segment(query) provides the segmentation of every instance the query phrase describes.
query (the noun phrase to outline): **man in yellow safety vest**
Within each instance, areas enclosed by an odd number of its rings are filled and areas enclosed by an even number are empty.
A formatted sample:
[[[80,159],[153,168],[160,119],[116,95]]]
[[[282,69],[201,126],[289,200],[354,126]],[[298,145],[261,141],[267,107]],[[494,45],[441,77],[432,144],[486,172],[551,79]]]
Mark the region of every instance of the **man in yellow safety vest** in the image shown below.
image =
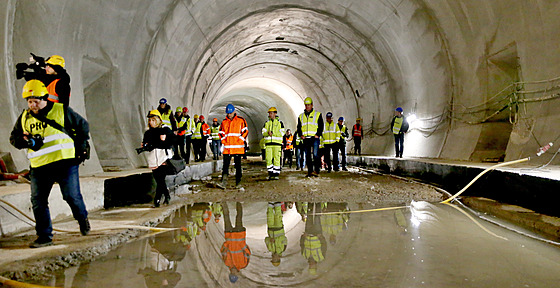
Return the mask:
[[[323,119],[321,113],[313,109],[313,103],[312,98],[308,97],[304,99],[305,109],[303,113],[298,117],[297,132],[296,131],[297,137],[302,139],[305,152],[306,164],[308,167],[308,171],[307,176],[309,177],[314,176],[315,177],[319,176],[321,161],[318,152],[319,152],[320,138],[322,135],[324,127]]]
[[[263,136],[265,140],[266,150],[266,163],[269,176],[269,180],[278,180],[281,169],[282,142],[284,133],[284,125],[282,121],[280,121],[277,115],[277,110],[275,107],[271,107],[268,111],[268,116],[269,120],[265,123],[262,132]]]
[[[395,148],[396,158],[402,158],[403,152],[404,138],[404,134],[408,131],[409,125],[406,119],[403,115],[403,109],[399,106],[395,111],[395,115],[391,122],[391,130],[393,133],[395,140]]]

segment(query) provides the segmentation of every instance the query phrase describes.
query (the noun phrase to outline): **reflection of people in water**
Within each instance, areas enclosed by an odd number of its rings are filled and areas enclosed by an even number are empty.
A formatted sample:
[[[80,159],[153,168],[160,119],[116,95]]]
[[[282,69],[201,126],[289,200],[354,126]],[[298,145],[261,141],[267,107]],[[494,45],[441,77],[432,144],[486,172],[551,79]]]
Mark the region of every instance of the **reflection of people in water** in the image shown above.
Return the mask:
[[[187,245],[181,241],[175,241],[186,234],[183,230],[175,230],[169,232],[157,234],[149,240],[151,248],[147,255],[147,260],[146,267],[139,269],[138,273],[144,276],[147,288],[156,287],[175,287],[181,279],[181,274],[176,271],[177,267],[176,263],[184,259],[188,249]],[[179,209],[175,213],[173,217],[169,217],[167,221],[158,226],[160,227],[173,228],[183,225],[186,221],[187,215],[183,209]]]
[[[321,212],[322,208],[324,205],[320,203],[309,203],[309,214],[305,226],[304,232],[300,239],[301,252],[305,259],[307,259],[309,267],[309,273],[315,276],[317,269],[317,264],[323,261],[326,256],[327,246],[325,238],[322,234],[321,220],[321,216],[314,214]]]
[[[206,230],[206,225],[209,220],[210,220],[211,214],[210,207],[209,203],[201,202],[197,203],[192,204],[192,218],[193,220],[197,225],[199,229],[197,233],[198,236],[201,232]]]
[[[214,219],[217,224],[220,220],[222,213],[223,215],[223,210],[222,206],[220,202],[215,202],[210,205],[211,211],[214,216]]]
[[[296,202],[296,209],[300,215],[302,219],[303,222],[305,222],[307,217],[308,207],[308,202]]]
[[[284,224],[283,226],[282,202],[269,202],[267,207],[267,211],[266,213],[267,219],[268,237],[265,238],[265,243],[269,251],[272,252],[272,258],[271,263],[275,266],[280,265],[282,253],[286,250],[287,244],[287,239],[285,235]]]
[[[340,232],[347,229],[347,223],[349,219],[349,213],[339,213],[333,214],[321,215],[321,223],[323,234],[328,237],[330,245],[336,244],[337,236]],[[323,206],[323,212],[340,212],[349,211],[347,203],[340,203],[328,202],[324,208]]]
[[[221,248],[221,252],[222,258],[226,266],[228,266],[230,270],[229,279],[231,283],[235,283],[238,279],[241,269],[247,267],[250,259],[251,252],[246,243],[246,228],[243,227],[242,218],[243,211],[241,202],[236,202],[236,208],[237,212],[236,216],[235,227],[232,227],[229,211],[227,203],[222,204],[224,215],[225,241]]]

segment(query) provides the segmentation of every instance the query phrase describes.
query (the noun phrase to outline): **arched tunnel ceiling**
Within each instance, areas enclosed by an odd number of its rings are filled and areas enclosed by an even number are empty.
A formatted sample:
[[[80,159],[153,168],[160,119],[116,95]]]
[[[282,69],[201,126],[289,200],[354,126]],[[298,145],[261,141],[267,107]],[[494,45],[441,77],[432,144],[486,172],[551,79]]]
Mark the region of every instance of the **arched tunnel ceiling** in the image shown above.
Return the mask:
[[[10,73],[13,64],[26,60],[30,51],[43,56],[59,54],[64,56],[72,79],[71,106],[87,117],[91,125],[94,148],[99,150],[100,161],[121,166],[141,166],[144,161],[135,154],[132,143],[138,143],[145,127],[144,115],[162,97],[168,98],[172,106],[188,106],[192,114],[223,116],[223,108],[227,102],[235,103],[251,124],[254,134],[258,134],[269,105],[279,105],[284,121],[294,126],[299,104],[279,91],[291,91],[297,98],[312,97],[319,112],[332,111],[336,116],[345,116],[350,127],[355,117],[362,116],[371,136],[364,143],[364,152],[389,156],[392,152],[392,138],[385,132],[395,107],[400,106],[428,122],[430,129],[417,129],[406,138],[416,143],[406,153],[417,156],[468,159],[484,131],[481,126],[471,125],[452,126],[450,114],[454,108],[481,103],[495,91],[501,90],[510,79],[492,70],[490,58],[513,61],[518,70],[514,76],[540,80],[556,74],[554,47],[560,30],[555,20],[560,5],[544,0],[535,0],[531,10],[521,1],[443,0],[302,0],[214,0],[202,1],[180,0],[136,0],[132,6],[130,1],[110,0],[91,1],[83,0],[10,0],[1,2],[4,36],[3,54],[6,69],[1,79],[5,100],[1,115],[7,123],[14,121],[23,106],[18,92],[24,84]],[[20,166],[25,166],[25,155],[2,143],[0,148],[13,154]],[[516,155],[524,151],[526,141],[507,146]],[[108,133],[115,135],[109,143],[99,145]],[[271,89],[270,82],[286,89]],[[3,136],[9,137],[9,129],[3,129]],[[544,126],[535,134],[545,134]],[[533,35],[548,35],[535,40]],[[124,147],[116,153],[115,146]]]

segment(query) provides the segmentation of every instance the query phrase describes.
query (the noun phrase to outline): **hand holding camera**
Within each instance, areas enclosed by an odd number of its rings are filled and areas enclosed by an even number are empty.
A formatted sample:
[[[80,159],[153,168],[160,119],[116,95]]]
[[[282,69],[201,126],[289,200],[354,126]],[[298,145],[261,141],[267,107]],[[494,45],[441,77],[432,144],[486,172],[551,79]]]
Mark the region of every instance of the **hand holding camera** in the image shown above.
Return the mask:
[[[38,151],[43,145],[43,138],[39,135],[35,134],[37,135],[28,136],[24,138],[27,144],[27,148],[28,148],[34,151]]]
[[[30,58],[30,62],[29,64],[24,62],[16,64],[16,78],[19,79],[26,77],[30,77],[34,75],[32,74],[42,70],[46,67],[45,59],[32,53],[29,54],[33,55]],[[33,69],[34,71],[35,72],[28,71],[24,71],[28,69]]]
[[[154,148],[153,146],[148,144],[144,144],[142,147],[138,148],[136,148],[136,150],[137,154],[141,154],[140,153],[148,151],[148,152],[153,150]]]

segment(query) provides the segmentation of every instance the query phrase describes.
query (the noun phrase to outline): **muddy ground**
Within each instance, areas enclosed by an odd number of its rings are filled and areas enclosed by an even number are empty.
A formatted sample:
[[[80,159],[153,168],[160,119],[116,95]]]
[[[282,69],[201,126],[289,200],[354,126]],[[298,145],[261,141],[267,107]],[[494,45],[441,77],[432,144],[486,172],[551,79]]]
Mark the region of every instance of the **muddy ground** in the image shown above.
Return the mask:
[[[361,169],[349,167],[349,171],[341,171],[328,173],[322,170],[319,177],[306,177],[307,171],[296,170],[295,168],[283,167],[279,180],[269,180],[264,161],[256,157],[249,157],[242,164],[243,170],[242,189],[235,189],[235,172],[233,166],[230,168],[229,185],[228,189],[223,190],[215,185],[221,181],[221,173],[216,173],[204,180],[191,182],[193,193],[181,196],[191,202],[240,201],[316,201],[367,203],[384,206],[408,203],[412,200],[434,202],[443,200],[448,197],[432,186],[397,177],[368,172]]]

